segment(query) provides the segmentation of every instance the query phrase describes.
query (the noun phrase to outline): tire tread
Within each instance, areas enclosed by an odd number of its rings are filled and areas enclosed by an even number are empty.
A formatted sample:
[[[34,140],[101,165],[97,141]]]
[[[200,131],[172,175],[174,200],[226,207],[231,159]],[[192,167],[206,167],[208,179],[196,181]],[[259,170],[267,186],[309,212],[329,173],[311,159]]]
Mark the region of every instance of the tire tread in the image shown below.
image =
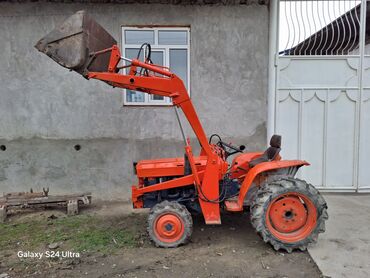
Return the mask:
[[[325,232],[325,221],[328,219],[327,206],[326,202],[318,190],[304,180],[288,177],[285,177],[267,182],[261,185],[250,207],[250,213],[252,225],[265,242],[271,244],[275,250],[285,250],[289,253],[296,249],[302,250],[303,251],[307,249],[308,245],[317,242],[318,234]],[[298,192],[303,193],[312,200],[316,207],[318,215],[316,227],[310,235],[301,241],[294,243],[288,243],[281,241],[273,236],[268,229],[265,222],[265,214],[268,206],[272,200],[281,194],[287,193],[285,192]]]

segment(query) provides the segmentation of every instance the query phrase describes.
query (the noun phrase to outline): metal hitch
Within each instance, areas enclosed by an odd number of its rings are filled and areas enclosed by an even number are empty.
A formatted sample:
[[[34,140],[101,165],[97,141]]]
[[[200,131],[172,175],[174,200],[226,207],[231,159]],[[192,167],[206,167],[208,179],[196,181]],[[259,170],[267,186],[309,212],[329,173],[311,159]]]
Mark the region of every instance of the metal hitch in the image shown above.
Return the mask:
[[[39,51],[44,53],[62,66],[75,71],[86,77],[89,72],[103,72],[107,71],[110,57],[110,51],[105,51],[97,56],[95,53],[110,48],[118,42],[100,25],[95,21],[84,11],[79,11],[67,19],[58,27],[53,30],[47,35],[38,41],[35,46]]]

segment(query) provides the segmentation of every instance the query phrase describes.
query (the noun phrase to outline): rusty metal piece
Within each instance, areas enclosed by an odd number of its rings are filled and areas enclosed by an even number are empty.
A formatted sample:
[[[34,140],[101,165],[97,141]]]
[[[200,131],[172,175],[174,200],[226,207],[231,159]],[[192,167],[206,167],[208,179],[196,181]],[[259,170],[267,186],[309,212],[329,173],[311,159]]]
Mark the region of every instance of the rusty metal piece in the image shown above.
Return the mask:
[[[75,71],[86,77],[89,71],[98,72],[102,72],[107,71],[110,57],[110,52],[105,53],[94,57],[91,54],[111,47],[117,44],[116,40],[101,26],[96,22],[84,11],[80,11],[67,18],[63,23],[37,42],[35,46],[38,50],[44,53],[62,66]]]
[[[3,205],[0,204],[0,223],[6,222],[5,221],[7,217],[7,207]]]
[[[55,196],[48,195],[49,191],[49,187],[48,189],[43,188],[43,192],[33,192],[33,190],[30,192],[15,192],[4,194],[4,196],[0,198],[0,223],[5,221],[7,214],[7,209],[12,207],[23,208],[27,208],[35,206],[41,206],[50,205],[61,204],[67,205],[67,211],[68,215],[73,215],[78,214],[80,204],[87,205],[91,204],[91,200],[92,198],[91,193],[82,193],[62,195],[53,195]]]
[[[69,200],[67,203],[67,215],[72,216],[72,215],[76,215],[78,214],[79,208],[78,200]]]
[[[4,194],[4,197],[7,199],[14,199],[23,198],[25,199],[34,198],[48,196],[43,192],[33,192],[32,187],[30,191],[31,192],[13,192]]]
[[[49,191],[49,187],[45,188],[47,189],[43,188],[43,190],[44,196],[48,196]]]
[[[83,196],[82,201],[84,205],[89,205],[91,202],[91,196]]]
[[[7,193],[4,197],[0,197],[0,205],[16,206],[31,205],[47,204],[58,203],[62,203],[72,199],[75,199],[85,204],[91,204],[91,193],[68,194],[66,195],[54,195],[44,196],[42,192],[34,193],[30,196],[28,192],[22,194],[22,192],[16,192],[14,193]]]

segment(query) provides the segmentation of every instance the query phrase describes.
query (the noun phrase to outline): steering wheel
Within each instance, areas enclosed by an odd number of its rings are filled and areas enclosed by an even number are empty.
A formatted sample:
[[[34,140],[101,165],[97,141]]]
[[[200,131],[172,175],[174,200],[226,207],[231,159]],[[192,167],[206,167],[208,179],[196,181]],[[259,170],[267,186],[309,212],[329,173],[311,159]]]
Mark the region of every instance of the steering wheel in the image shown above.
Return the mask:
[[[213,137],[217,137],[218,139],[218,143],[217,141],[216,145],[223,149],[227,157],[228,156],[229,156],[239,152],[242,153],[245,148],[244,144],[238,147],[232,145],[227,143],[223,142],[221,138],[218,134],[214,134],[212,135],[211,136],[209,140],[209,144],[210,142],[211,144]],[[234,151],[229,151],[229,149],[233,150]]]
[[[242,151],[246,148],[244,147],[246,146],[242,145],[238,147],[228,144],[224,142],[220,141],[220,142],[223,146],[224,149],[225,147],[225,146],[230,149],[234,150],[236,152],[244,152]]]

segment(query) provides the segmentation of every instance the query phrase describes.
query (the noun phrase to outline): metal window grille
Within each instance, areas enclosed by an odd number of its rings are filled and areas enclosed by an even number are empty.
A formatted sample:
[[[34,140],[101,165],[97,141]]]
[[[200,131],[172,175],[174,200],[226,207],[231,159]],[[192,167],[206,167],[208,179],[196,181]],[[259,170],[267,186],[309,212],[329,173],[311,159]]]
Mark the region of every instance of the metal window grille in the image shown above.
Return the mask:
[[[360,22],[361,0],[303,0],[299,1],[287,0],[281,0],[279,7],[280,11],[279,30],[279,55],[359,55]],[[369,8],[366,14],[370,14]]]

